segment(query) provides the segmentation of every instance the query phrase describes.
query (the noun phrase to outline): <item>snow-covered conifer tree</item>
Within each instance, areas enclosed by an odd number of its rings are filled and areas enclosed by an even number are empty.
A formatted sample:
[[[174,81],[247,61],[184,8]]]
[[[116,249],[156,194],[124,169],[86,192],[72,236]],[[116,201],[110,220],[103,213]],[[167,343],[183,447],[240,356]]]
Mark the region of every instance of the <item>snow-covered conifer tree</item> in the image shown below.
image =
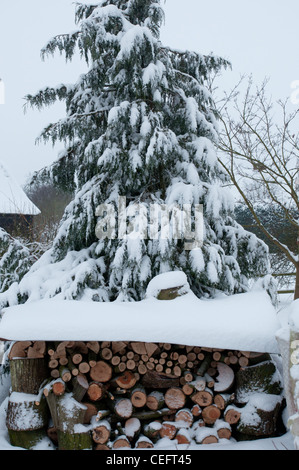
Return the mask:
[[[13,237],[0,227],[0,293],[7,291],[12,285],[16,285],[29,270],[33,262],[33,258],[28,248],[19,240]]]
[[[36,94],[27,96],[28,106],[40,109],[59,100],[66,102],[66,116],[43,130],[40,140],[65,143],[65,151],[54,164],[36,174],[34,178],[52,181],[58,186],[75,193],[74,199],[67,207],[52,248],[41,257],[19,284],[17,292],[22,299],[34,299],[58,296],[62,298],[89,299],[97,301],[136,300],[143,298],[147,284],[153,276],[165,271],[184,270],[192,289],[198,296],[211,295],[218,289],[229,294],[247,290],[249,278],[267,271],[267,248],[256,236],[244,230],[234,221],[232,199],[224,187],[226,180],[217,159],[215,147],[217,140],[217,121],[213,99],[205,85],[210,73],[228,66],[226,61],[213,55],[206,56],[193,52],[175,50],[163,45],[158,37],[164,14],[159,0],[102,0],[96,5],[77,5],[76,16],[77,29],[72,33],[58,36],[49,41],[42,51],[44,58],[58,51],[70,61],[78,49],[88,65],[88,72],[80,76],[75,84],[44,88]],[[96,237],[97,207],[104,203],[112,205],[112,220],[119,222],[119,197],[125,197],[128,214],[139,204],[139,221],[148,220],[151,205],[162,207],[202,204],[204,217],[204,240],[202,246],[189,250],[185,249],[184,240],[173,237],[120,237],[117,225],[110,238]],[[7,303],[7,298],[2,296],[1,303]]]

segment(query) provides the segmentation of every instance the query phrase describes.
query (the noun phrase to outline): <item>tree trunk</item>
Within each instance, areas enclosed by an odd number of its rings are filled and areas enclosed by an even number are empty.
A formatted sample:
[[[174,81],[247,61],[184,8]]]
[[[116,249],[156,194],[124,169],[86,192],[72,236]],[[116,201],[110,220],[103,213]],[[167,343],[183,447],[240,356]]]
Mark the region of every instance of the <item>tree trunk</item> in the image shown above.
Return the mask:
[[[21,394],[13,392],[10,397],[8,402],[6,419],[6,423],[8,430],[19,432],[20,431],[34,431],[42,429],[46,427],[48,423],[49,417],[48,409],[46,401],[44,397],[37,397],[31,395]]]
[[[45,359],[39,358],[22,358],[18,359],[10,359],[10,368],[12,391],[16,392],[32,394],[36,394],[38,393],[42,383],[49,377],[49,373]]]
[[[92,450],[92,446],[93,448],[91,433],[88,431],[78,433],[74,433],[65,432],[58,430],[58,434],[59,450]]]

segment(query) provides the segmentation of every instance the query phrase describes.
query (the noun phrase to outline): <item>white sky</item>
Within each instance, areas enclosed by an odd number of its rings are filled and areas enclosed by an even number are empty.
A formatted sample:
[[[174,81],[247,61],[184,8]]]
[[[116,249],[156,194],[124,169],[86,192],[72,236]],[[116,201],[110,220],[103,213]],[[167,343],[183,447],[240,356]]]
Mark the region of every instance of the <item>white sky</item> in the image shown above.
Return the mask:
[[[29,110],[27,114],[23,113],[24,96],[29,93],[33,94],[45,86],[57,85],[62,82],[71,83],[86,69],[77,59],[74,63],[65,65],[64,59],[57,55],[43,63],[40,58],[40,50],[49,39],[59,33],[67,33],[75,29],[74,18],[74,6],[71,0],[0,0],[0,76],[5,84],[5,104],[0,104],[0,158],[17,180],[22,184],[30,173],[41,168],[55,160],[63,145],[57,145],[54,150],[50,144],[35,146],[35,140],[45,125],[64,116],[64,105],[59,104],[41,111]],[[298,22],[299,14],[299,0],[215,0],[211,1],[187,0],[162,0],[166,16],[166,23],[162,30],[161,39],[164,44],[181,49],[187,49],[206,54],[211,51],[230,60],[233,66],[233,72],[225,72],[223,76],[223,86],[228,90],[235,84],[241,74],[252,74],[255,81],[259,84],[265,76],[270,78],[270,89],[274,99],[285,98],[292,94],[291,83],[299,78],[298,44],[299,34]]]

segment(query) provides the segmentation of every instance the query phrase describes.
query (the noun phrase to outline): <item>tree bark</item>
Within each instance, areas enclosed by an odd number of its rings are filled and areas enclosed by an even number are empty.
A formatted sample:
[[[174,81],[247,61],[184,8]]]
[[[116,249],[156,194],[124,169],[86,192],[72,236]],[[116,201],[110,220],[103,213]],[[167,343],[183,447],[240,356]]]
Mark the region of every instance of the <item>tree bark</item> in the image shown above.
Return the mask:
[[[11,381],[12,391],[25,393],[32,394],[37,394],[43,382],[49,377],[49,373],[46,362],[45,358],[22,358],[18,359],[10,359],[10,367]]]

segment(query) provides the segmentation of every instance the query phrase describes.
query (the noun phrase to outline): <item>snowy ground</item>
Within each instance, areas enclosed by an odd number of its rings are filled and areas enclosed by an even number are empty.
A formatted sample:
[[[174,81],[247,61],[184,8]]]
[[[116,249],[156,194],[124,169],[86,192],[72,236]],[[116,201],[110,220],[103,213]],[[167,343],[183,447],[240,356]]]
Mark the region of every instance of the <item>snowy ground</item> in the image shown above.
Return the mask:
[[[177,450],[207,450],[211,451],[224,450],[279,450],[295,450],[294,448],[293,437],[289,431],[285,435],[274,438],[263,439],[252,441],[236,442],[232,440],[229,441],[223,440],[217,444],[203,445],[182,445],[178,446],[175,440],[171,441],[167,439],[160,440],[156,445],[155,449],[159,450],[175,452]],[[5,422],[6,417],[7,395],[10,384],[8,378],[6,383],[0,383],[0,450],[24,450],[11,446],[10,444]],[[278,316],[281,324],[283,325],[286,320],[286,312],[288,306],[292,300],[292,295],[284,295],[279,298]],[[48,439],[44,439],[34,450],[54,450],[54,448],[51,444]],[[285,411],[284,422],[286,422],[287,417]]]

